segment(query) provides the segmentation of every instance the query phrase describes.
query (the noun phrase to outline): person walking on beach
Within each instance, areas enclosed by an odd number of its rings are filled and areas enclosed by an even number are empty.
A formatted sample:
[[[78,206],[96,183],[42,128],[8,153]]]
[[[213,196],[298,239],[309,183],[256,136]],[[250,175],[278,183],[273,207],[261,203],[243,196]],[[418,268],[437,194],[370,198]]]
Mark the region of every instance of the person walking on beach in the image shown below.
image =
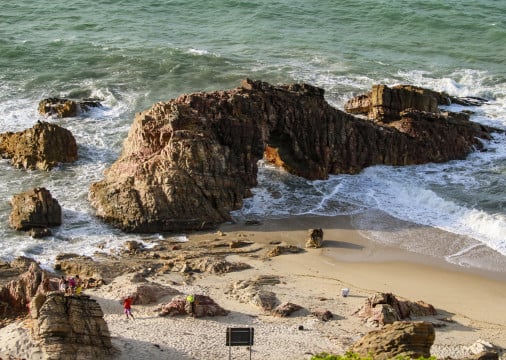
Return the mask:
[[[134,300],[129,296],[127,296],[124,300],[123,304],[124,308],[124,312],[128,320],[129,316],[133,319],[135,319],[134,318],[131,311],[132,300]]]

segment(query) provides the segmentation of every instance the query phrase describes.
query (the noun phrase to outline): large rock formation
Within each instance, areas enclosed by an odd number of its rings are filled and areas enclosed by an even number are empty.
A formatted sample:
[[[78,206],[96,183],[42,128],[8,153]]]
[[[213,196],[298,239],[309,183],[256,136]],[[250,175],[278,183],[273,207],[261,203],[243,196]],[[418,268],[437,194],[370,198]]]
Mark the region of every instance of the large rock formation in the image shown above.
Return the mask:
[[[62,225],[62,210],[57,200],[53,198],[48,190],[44,188],[35,188],[33,189],[13,196],[11,200],[12,210],[9,218],[10,226],[17,230],[28,230]]]
[[[13,165],[20,168],[31,169],[49,170],[61,163],[72,162],[76,161],[78,157],[76,140],[70,131],[55,124],[51,124],[46,122],[38,122],[32,128],[16,133],[9,132],[0,134],[0,156],[3,158],[10,158]]]
[[[324,100],[324,90],[305,84],[274,86],[258,81],[244,80],[240,87],[232,90],[184,95],[165,103],[157,103],[150,109],[136,115],[120,157],[105,173],[105,179],[91,185],[89,198],[98,216],[126,231],[139,232],[180,231],[211,228],[230,219],[229,212],[242,207],[244,197],[250,196],[250,189],[256,185],[257,163],[267,149],[267,157],[293,174],[310,179],[324,179],[330,174],[348,173],[355,174],[365,167],[378,164],[406,165],[462,159],[473,149],[483,147],[479,139],[489,139],[492,129],[469,121],[466,116],[449,113],[432,113],[413,111],[401,114],[399,119],[388,123],[376,124],[335,109]]]
[[[97,302],[85,295],[75,296],[65,296],[60,292],[53,292],[46,295],[39,295],[33,299],[30,313],[33,320],[33,328],[34,338],[38,341],[44,359],[53,360],[90,360],[111,358],[114,352],[107,324],[104,319],[102,310]]]
[[[430,357],[430,349],[434,342],[435,338],[435,331],[433,325],[427,322],[396,322],[386,326],[380,330],[375,330],[370,332],[352,346],[349,350],[363,356],[371,356],[376,360],[384,360],[393,359],[397,356],[402,356],[415,359],[421,357]]]

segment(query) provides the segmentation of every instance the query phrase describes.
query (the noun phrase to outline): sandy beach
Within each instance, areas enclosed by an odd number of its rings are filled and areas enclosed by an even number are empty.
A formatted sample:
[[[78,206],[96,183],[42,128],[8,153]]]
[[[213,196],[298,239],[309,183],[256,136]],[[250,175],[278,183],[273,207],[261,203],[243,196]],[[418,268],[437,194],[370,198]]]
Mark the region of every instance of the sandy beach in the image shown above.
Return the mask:
[[[101,304],[117,352],[116,359],[205,359],[248,358],[251,349],[252,359],[310,359],[311,355],[322,352],[341,354],[351,345],[374,327],[367,325],[353,313],[363,305],[366,298],[376,292],[390,292],[400,298],[413,301],[422,300],[433,305],[439,311],[437,316],[414,319],[430,321],[436,324],[436,339],[430,353],[438,357],[451,356],[455,358],[464,357],[472,352],[470,348],[477,340],[483,340],[499,347],[506,348],[506,314],[504,310],[506,295],[506,281],[501,281],[500,274],[485,275],[400,250],[380,246],[365,239],[350,224],[350,216],[332,217],[298,217],[280,220],[272,220],[256,225],[225,224],[220,229],[219,237],[229,240],[239,239],[251,242],[260,251],[228,256],[227,260],[248,263],[251,269],[218,275],[203,273],[194,273],[190,282],[187,273],[173,272],[151,276],[146,280],[169,287],[183,294],[201,294],[210,296],[217,304],[231,312],[225,316],[197,318],[185,317],[159,317],[159,304],[133,306],[134,321],[125,319],[120,299],[134,288],[133,273],[124,274],[107,285],[85,291]],[[296,303],[304,308],[285,318],[275,317],[250,304],[240,302],[231,292],[232,283],[266,275],[279,277],[281,283],[267,287],[276,294],[278,301]],[[270,258],[261,255],[270,244],[279,242],[304,248],[308,228],[320,228],[324,229],[324,243],[321,249],[308,249],[296,254],[284,254]],[[226,347],[225,340],[227,327],[254,327],[254,343],[253,347]],[[20,324],[12,324],[0,331],[1,351],[29,348],[28,340],[20,340]],[[188,234],[189,244],[218,237],[216,232]],[[335,317],[324,323],[310,313],[316,310],[330,310]],[[343,287],[351,290],[348,297],[341,297]],[[173,296],[166,296],[159,303],[168,303]]]
[[[365,298],[376,292],[391,292],[400,297],[414,301],[421,300],[433,304],[438,311],[438,315],[427,320],[443,325],[436,329],[436,339],[432,349],[432,355],[460,357],[470,353],[468,348],[479,339],[506,348],[506,314],[503,310],[506,297],[506,282],[495,278],[498,274],[486,276],[399,250],[382,247],[368,241],[350,226],[350,218],[345,216],[337,218],[302,217],[271,221],[252,226],[236,225],[224,225],[220,229],[228,239],[247,239],[261,245],[279,241],[303,248],[308,228],[320,227],[324,229],[324,248],[311,249],[299,254],[286,254],[265,260],[249,256],[231,256],[229,260],[248,262],[252,269],[220,275],[201,275],[190,285],[170,285],[184,293],[199,293],[208,295],[230,312],[229,316],[197,319],[177,317],[173,318],[157,317],[153,306],[134,306],[136,318],[133,322],[123,318],[115,289],[125,286],[124,279],[89,293],[98,299],[102,305],[115,344],[121,351],[120,359],[136,358],[141,359],[226,359],[231,349],[232,358],[246,358],[250,350],[244,347],[225,347],[226,327],[253,327],[255,331],[254,345],[251,350],[253,359],[272,359],[276,358],[309,359],[311,355],[320,352],[342,353],[355,341],[373,328],[364,325],[360,319],[351,314],[363,305]],[[272,288],[281,302],[287,301],[301,305],[304,309],[287,318],[275,318],[248,304],[240,303],[227,293],[233,282],[252,278],[259,275],[277,275],[282,279],[281,283]],[[182,274],[168,274],[149,279],[162,284],[185,284]],[[309,313],[317,309],[328,309],[335,315],[333,320],[323,323]],[[190,243],[214,235],[214,233],[189,235]],[[350,288],[350,297],[340,297],[342,287]]]

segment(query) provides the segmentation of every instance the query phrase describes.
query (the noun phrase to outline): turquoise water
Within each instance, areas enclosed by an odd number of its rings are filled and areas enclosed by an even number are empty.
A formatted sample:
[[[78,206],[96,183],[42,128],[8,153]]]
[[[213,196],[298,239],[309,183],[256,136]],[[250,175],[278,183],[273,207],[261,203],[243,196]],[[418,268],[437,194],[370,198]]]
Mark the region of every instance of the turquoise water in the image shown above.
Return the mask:
[[[49,262],[62,248],[91,254],[99,248],[112,248],[135,236],[122,234],[95,219],[87,201],[87,189],[117,157],[135,113],[151,106],[154,102],[167,100],[184,93],[236,87],[245,76],[274,83],[307,82],[324,88],[329,102],[340,109],[349,97],[366,91],[375,83],[409,83],[460,96],[479,96],[489,99],[489,105],[474,109],[473,120],[506,129],[506,2],[489,0],[475,1],[293,1],[102,1],[95,3],[56,1],[3,2],[0,17],[0,131],[17,131],[30,127],[41,118],[36,111],[37,101],[50,96],[101,98],[105,106],[75,119],[52,120],[70,129],[79,143],[80,160],[50,173],[29,172],[11,168],[5,160],[0,162],[0,238],[0,257],[7,258],[24,254]],[[396,226],[394,221],[403,220],[448,231],[455,236],[441,240],[450,251],[444,257],[463,266],[502,268],[506,252],[506,139],[498,135],[487,145],[488,153],[474,154],[465,161],[405,168],[374,167],[354,177],[338,176],[323,182],[308,182],[288,177],[264,166],[256,196],[248,201],[238,217],[286,216],[302,213],[329,215],[342,213],[365,214],[370,209],[384,211],[395,220],[375,221],[357,214],[357,227],[365,227],[364,234],[377,241],[401,244],[379,230]],[[12,195],[33,186],[47,186],[64,207],[64,224],[50,240],[37,241],[8,229],[9,200]],[[482,246],[498,253],[498,263],[462,261],[456,254],[470,254]],[[441,256],[419,246],[425,241],[423,234],[401,246],[435,256]]]

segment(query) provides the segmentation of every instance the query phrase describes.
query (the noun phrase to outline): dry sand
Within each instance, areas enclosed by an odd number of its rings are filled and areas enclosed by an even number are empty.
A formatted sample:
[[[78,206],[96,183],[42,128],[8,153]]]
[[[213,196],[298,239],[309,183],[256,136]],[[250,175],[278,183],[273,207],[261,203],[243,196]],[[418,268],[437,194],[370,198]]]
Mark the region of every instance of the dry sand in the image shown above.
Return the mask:
[[[335,218],[303,217],[269,221],[256,226],[225,225],[220,228],[229,239],[248,239],[259,244],[280,241],[304,247],[307,229],[321,227],[324,231],[324,248],[311,249],[299,254],[286,254],[266,260],[250,256],[232,255],[229,260],[250,263],[252,269],[221,275],[200,274],[191,284],[185,283],[185,275],[176,272],[148,279],[175,288],[183,293],[206,294],[231,313],[227,316],[202,318],[174,317],[158,317],[155,306],[133,305],[135,320],[128,320],[124,317],[119,299],[129,285],[128,276],[119,277],[112,283],[97,289],[85,291],[100,302],[113,339],[113,344],[119,351],[116,359],[228,359],[247,359],[251,353],[248,347],[226,347],[225,342],[226,327],[254,327],[254,344],[251,348],[252,359],[310,359],[312,354],[321,352],[344,353],[348,346],[372,329],[352,314],[361,307],[368,296],[378,291],[391,292],[400,297],[413,301],[422,300],[435,306],[439,314],[434,317],[421,319],[444,325],[436,329],[436,339],[431,352],[438,357],[448,356],[459,357],[469,354],[469,348],[479,338],[506,349],[506,280],[500,278],[503,274],[479,274],[403,251],[379,246],[364,239],[350,225],[350,218],[345,216]],[[278,275],[283,282],[271,288],[281,302],[287,301],[300,305],[304,308],[287,318],[274,317],[249,304],[241,303],[227,292],[234,281],[250,279],[258,275]],[[331,310],[335,318],[324,323],[310,314],[315,309]],[[189,236],[189,241],[201,239],[215,234],[194,234]],[[340,290],[345,287],[350,289],[350,296],[342,298]],[[4,332],[0,339],[10,339]]]
[[[233,359],[248,358],[250,349],[243,347],[225,347],[226,327],[253,327],[255,332],[254,343],[251,349],[252,359],[309,359],[311,355],[320,352],[343,353],[348,346],[372,329],[351,313],[362,306],[366,297],[378,291],[391,292],[400,297],[413,301],[422,300],[432,304],[438,309],[439,315],[425,320],[434,321],[445,326],[436,329],[436,340],[431,352],[437,356],[463,356],[469,353],[468,348],[480,338],[501,347],[506,347],[506,282],[470,272],[396,249],[385,248],[369,242],[350,226],[350,217],[327,218],[299,217],[281,220],[272,220],[256,226],[225,225],[220,229],[231,239],[240,238],[266,244],[275,240],[304,247],[307,229],[320,227],[324,229],[325,242],[323,249],[309,249],[301,254],[285,254],[266,261],[244,256],[231,256],[229,260],[248,262],[253,269],[221,275],[204,275],[188,286],[174,286],[184,293],[199,293],[208,295],[230,312],[229,316],[197,319],[180,317],[173,318],[157,317],[152,306],[134,306],[136,319],[128,321],[121,315],[121,307],[116,300],[118,296],[105,287],[91,293],[102,303],[115,345],[123,351],[119,359],[228,359],[230,350]],[[258,275],[279,275],[283,282],[272,288],[281,302],[287,301],[301,305],[304,309],[287,318],[275,318],[248,304],[240,303],[226,292],[234,281],[250,279]],[[184,283],[184,278],[179,274],[169,274],[150,279],[163,284]],[[317,309],[329,309],[336,317],[327,323],[318,320],[309,313]],[[340,295],[343,287],[350,288],[350,296],[345,298]],[[189,235],[190,241],[205,237],[210,234]]]

